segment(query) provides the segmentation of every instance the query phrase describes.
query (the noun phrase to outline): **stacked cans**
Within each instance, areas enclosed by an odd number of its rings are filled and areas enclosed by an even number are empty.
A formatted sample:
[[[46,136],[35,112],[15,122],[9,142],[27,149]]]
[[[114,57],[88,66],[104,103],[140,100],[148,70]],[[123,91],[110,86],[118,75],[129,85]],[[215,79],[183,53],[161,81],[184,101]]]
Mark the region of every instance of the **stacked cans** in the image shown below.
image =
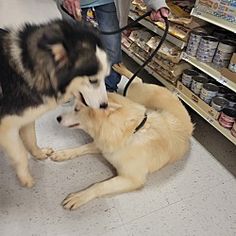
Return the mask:
[[[219,121],[220,125],[224,127],[224,128],[231,129],[231,134],[236,137],[236,94],[234,93],[230,94],[227,94],[225,97],[225,98],[228,102],[228,104],[222,111],[220,115]]]
[[[207,83],[208,79],[207,78],[200,75],[198,76],[193,77],[192,83],[191,84],[191,88],[192,92],[196,94],[196,95],[200,95],[202,89],[204,84]]]
[[[236,109],[234,108],[224,108],[221,113],[219,120],[220,125],[224,127],[224,128],[231,129],[232,129],[236,120]]]
[[[214,56],[217,48],[218,44],[219,43],[217,38],[210,36],[204,36],[203,38],[202,36],[197,52],[197,56],[196,54],[197,59],[198,59],[203,62],[208,63],[212,62]]]
[[[186,51],[187,54],[194,57],[196,56],[199,45],[202,37],[207,35],[206,34],[206,33],[202,31],[198,30],[200,31],[192,31],[190,35]]]
[[[214,97],[211,102],[211,106],[217,111],[220,112],[225,108],[227,107],[229,103],[227,99],[223,97],[219,96],[215,97]]]
[[[192,83],[193,77],[198,76],[199,74],[198,72],[192,69],[187,69],[183,71],[182,78],[182,82],[186,87],[190,88]]]
[[[211,83],[207,83],[205,84],[204,84],[201,91],[200,96],[201,99],[208,104],[210,104],[210,103],[215,96],[216,98],[217,92],[218,94],[219,87],[216,85]]]
[[[228,40],[224,40],[220,42],[216,51],[215,55],[213,59],[213,64],[214,64],[220,67],[228,67],[230,60],[234,51],[235,51],[236,47],[236,45],[234,41]]]

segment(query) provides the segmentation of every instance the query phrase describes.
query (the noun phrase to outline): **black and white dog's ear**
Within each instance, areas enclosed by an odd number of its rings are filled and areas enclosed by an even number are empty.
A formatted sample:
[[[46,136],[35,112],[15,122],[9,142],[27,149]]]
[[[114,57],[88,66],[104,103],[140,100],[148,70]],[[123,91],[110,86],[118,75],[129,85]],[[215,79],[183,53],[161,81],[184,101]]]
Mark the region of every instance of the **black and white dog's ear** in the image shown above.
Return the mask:
[[[46,35],[42,35],[44,36],[40,39],[38,44],[39,48],[49,52],[52,56],[57,68],[61,68],[67,64],[68,60],[68,56],[67,51],[64,44],[62,40],[58,38],[51,38]]]

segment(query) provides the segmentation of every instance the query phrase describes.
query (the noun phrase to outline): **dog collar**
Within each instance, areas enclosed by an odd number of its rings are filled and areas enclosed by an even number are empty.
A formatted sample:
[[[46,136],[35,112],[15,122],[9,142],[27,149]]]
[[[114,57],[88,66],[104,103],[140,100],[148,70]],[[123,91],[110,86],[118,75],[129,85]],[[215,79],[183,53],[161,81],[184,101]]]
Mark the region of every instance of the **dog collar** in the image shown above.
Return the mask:
[[[142,128],[145,124],[147,120],[147,114],[145,111],[144,117],[140,124],[135,128],[134,133],[135,133]]]

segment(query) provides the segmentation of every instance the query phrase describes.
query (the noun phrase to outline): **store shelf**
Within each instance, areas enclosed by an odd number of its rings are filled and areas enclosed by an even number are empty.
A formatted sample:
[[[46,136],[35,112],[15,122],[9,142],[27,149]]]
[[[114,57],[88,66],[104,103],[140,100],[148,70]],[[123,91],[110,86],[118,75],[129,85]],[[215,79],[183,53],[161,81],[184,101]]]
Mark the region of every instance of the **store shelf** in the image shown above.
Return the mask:
[[[164,30],[163,30],[149,21],[145,19],[142,19],[139,23],[148,29],[160,36],[163,36],[164,32]],[[166,40],[170,42],[178,47],[182,49],[185,47],[186,44],[187,43],[177,38],[170,34],[168,34],[166,38]],[[139,16],[138,14],[132,11],[129,12],[129,16],[132,20],[136,20]]]
[[[150,67],[146,66],[145,69],[147,72],[153,76],[158,80],[166,87],[170,90],[173,91],[175,90],[175,86],[169,82],[165,79],[161,77],[158,73],[154,72]],[[136,56],[133,52],[129,51],[126,47],[122,46],[122,50],[130,57],[136,62],[140,65],[143,64],[143,61]]]
[[[203,11],[200,6],[192,9],[191,15],[203,20],[228,30],[234,33],[236,33],[236,23],[230,22],[223,19],[215,16]]]
[[[187,55],[189,54],[183,53],[182,55],[182,59],[194,66],[203,72],[210,76],[223,85],[227,87],[233,91],[236,92],[236,83],[228,79],[221,75],[221,74],[211,63],[209,64],[204,63],[200,61],[194,57]]]
[[[158,74],[151,69],[150,67],[146,66],[145,69],[147,71],[152,75],[158,80],[171,91],[175,93],[181,100],[193,109],[208,122],[228,139],[233,143],[236,145],[236,139],[235,137],[231,135],[230,131],[226,129],[219,124],[217,120],[214,119],[210,116],[198,106],[189,98],[181,92],[173,85],[163,78]],[[126,47],[122,46],[122,50],[130,57],[139,64],[143,64],[142,60],[139,59],[133,52],[129,51]]]
[[[221,133],[234,144],[236,145],[236,138],[229,132],[231,131],[223,127],[219,124],[218,120],[216,120],[211,117],[204,111],[198,106],[189,98],[178,90],[176,88],[176,93],[178,97],[193,109],[202,117],[207,121],[216,129]]]

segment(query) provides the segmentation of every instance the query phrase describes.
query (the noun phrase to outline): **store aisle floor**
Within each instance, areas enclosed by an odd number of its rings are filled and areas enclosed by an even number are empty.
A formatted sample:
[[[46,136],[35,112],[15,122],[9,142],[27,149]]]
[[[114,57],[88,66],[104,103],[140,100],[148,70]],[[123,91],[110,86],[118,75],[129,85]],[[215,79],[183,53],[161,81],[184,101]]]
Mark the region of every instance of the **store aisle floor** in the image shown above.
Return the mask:
[[[200,143],[205,143],[197,137],[191,139],[191,149],[186,158],[149,176],[146,186],[141,190],[116,196],[97,199],[75,211],[70,212],[62,209],[60,203],[68,193],[82,189],[95,182],[103,180],[112,176],[113,172],[101,156],[87,156],[62,163],[55,163],[48,160],[40,162],[30,160],[31,171],[36,181],[36,186],[30,190],[20,187],[11,168],[3,152],[0,151],[0,236],[57,235],[64,236],[79,235],[94,236],[105,235],[124,236],[128,235],[167,236],[182,236],[186,235],[209,236],[236,235],[236,180],[229,170],[216,159]],[[54,1],[50,0],[11,0],[7,1],[0,1],[0,26],[7,25],[17,25],[25,21],[40,22],[59,16]],[[75,130],[69,130],[58,125],[55,120],[56,115],[69,107],[62,107],[43,116],[37,123],[37,134],[40,146],[50,146],[56,149],[71,147],[85,143],[89,141],[89,137],[82,132]]]

